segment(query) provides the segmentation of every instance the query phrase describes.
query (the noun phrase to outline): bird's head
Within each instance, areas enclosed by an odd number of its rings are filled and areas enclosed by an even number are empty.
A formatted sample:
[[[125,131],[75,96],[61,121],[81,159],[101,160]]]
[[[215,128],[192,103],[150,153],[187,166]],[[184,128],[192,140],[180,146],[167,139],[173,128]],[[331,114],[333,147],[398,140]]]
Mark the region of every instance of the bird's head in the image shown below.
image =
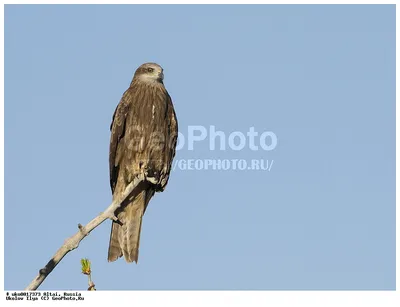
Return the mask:
[[[160,82],[162,83],[164,77],[163,72],[163,68],[159,65],[155,63],[145,63],[140,66],[136,71],[134,77],[146,82]]]

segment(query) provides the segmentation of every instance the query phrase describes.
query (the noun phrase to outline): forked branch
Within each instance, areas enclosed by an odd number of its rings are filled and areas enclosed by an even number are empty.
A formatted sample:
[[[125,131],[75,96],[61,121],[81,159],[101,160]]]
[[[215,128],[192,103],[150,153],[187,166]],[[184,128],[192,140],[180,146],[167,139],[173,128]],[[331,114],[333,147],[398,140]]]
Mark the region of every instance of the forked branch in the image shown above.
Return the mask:
[[[67,253],[77,248],[79,244],[91,231],[97,227],[107,219],[118,220],[114,213],[123,203],[127,198],[134,194],[134,190],[138,187],[139,184],[145,180],[144,175],[142,174],[135,178],[126,188],[123,194],[117,199],[115,199],[107,209],[92,220],[85,226],[78,224],[79,231],[71,237],[65,240],[64,244],[60,247],[44,268],[40,269],[39,273],[25,289],[27,291],[32,290],[36,290],[59,263]]]

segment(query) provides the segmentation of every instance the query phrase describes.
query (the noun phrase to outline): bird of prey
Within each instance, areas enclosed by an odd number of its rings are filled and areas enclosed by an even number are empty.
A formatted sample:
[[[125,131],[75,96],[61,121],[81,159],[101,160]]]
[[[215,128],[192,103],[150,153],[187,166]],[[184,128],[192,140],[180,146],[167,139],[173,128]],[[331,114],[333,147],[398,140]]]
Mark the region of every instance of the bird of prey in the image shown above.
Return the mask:
[[[109,156],[110,178],[111,189],[113,194],[113,199],[117,199],[138,174],[144,174],[146,180],[139,185],[135,192],[115,213],[118,220],[112,222],[112,226],[108,252],[108,261],[114,261],[123,256],[127,262],[137,262],[142,219],[148,204],[155,192],[160,192],[164,190],[168,182],[171,166],[175,153],[178,131],[178,124],[172,101],[163,83],[164,76],[162,67],[155,63],[145,63],[137,69],[128,89],[124,93],[114,113],[110,129],[111,135]]]

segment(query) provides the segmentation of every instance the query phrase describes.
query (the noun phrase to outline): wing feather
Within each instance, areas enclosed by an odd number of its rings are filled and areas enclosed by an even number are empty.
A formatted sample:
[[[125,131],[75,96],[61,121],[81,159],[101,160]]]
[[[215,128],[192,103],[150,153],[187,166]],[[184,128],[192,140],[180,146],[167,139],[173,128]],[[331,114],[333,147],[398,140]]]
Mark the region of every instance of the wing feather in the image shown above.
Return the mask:
[[[176,115],[171,97],[168,94],[168,101],[167,116],[169,124],[168,131],[169,129],[169,138],[167,146],[167,158],[165,162],[166,164],[166,171],[161,181],[161,190],[164,190],[168,182],[173,160],[175,156],[176,152],[176,147],[178,135],[178,124]]]
[[[125,92],[120,102],[117,106],[114,113],[111,125],[110,124],[111,135],[109,155],[110,181],[110,185],[113,194],[115,189],[118,177],[119,167],[119,163],[117,155],[118,149],[125,134],[127,116],[129,111],[129,107],[130,105],[128,100],[126,97],[127,93]]]

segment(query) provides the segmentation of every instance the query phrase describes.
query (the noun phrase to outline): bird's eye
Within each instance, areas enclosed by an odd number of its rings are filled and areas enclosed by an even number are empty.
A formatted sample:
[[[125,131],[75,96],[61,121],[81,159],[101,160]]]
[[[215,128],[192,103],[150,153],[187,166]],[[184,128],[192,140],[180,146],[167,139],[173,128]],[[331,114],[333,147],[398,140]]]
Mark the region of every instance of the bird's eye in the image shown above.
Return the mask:
[[[147,71],[151,73],[152,72],[155,70],[152,68],[148,68]]]

